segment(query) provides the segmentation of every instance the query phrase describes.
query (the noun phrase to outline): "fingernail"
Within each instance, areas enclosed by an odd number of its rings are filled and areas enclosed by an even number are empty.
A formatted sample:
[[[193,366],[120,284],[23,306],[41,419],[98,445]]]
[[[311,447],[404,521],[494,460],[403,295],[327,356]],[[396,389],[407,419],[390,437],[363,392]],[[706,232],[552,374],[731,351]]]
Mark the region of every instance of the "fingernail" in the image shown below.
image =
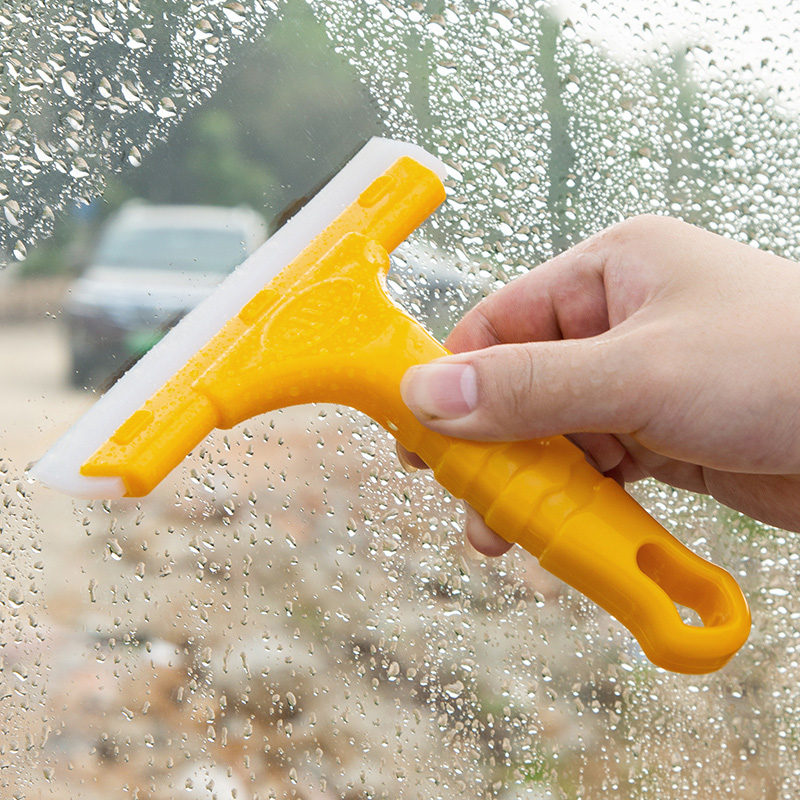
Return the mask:
[[[404,376],[400,387],[403,398],[408,406],[419,418],[432,420],[441,419],[454,419],[467,415],[477,407],[477,383],[475,368],[468,364],[432,362],[409,369]]]

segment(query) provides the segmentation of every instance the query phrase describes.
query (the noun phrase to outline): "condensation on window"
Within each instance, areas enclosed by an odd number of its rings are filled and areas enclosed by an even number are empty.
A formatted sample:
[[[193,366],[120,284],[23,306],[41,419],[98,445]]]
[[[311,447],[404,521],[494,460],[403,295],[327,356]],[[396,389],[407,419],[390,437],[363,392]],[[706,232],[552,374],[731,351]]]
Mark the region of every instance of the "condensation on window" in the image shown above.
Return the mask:
[[[795,535],[755,523],[703,498],[648,482],[635,488],[636,498],[688,547],[731,570],[747,594],[755,621],[748,643],[726,668],[708,676],[676,675],[651,666],[625,628],[517,550],[499,559],[480,559],[461,542],[462,510],[427,474],[400,470],[390,437],[367,419],[336,406],[289,409],[213,435],[147,499],[109,502],[69,500],[26,481],[23,468],[92,403],[93,393],[70,386],[60,300],[34,315],[19,302],[3,305],[0,352],[6,381],[0,465],[0,655],[2,667],[0,786],[8,797],[195,799],[467,798],[589,800],[593,798],[796,798],[800,789]],[[3,247],[24,266],[86,205],[114,203],[125,187],[167,171],[184,133],[226,176],[201,201],[255,173],[272,187],[261,211],[275,215],[299,190],[286,188],[302,166],[305,192],[375,132],[422,143],[449,164],[448,201],[399,251],[390,284],[398,300],[441,336],[476,297],[617,220],[643,212],[664,213],[798,259],[800,149],[785,30],[797,34],[800,18],[773,8],[785,31],[771,30],[745,3],[627,10],[625,4],[347,0],[253,2],[17,4],[2,9]],[[248,148],[223,115],[230,80],[249,82],[278,38],[300,57],[281,79],[270,124],[280,133],[262,177],[259,156],[230,165],[220,141]],[[298,94],[291,77],[323,47],[347,75],[330,90],[331,65]],[[308,106],[340,103],[323,122],[288,125],[294,95]],[[34,280],[23,276],[7,282],[7,297],[29,297]],[[192,110],[214,108],[191,139]],[[364,106],[351,105],[348,86],[366,94]]]
[[[0,32],[3,44],[3,68],[0,74],[0,120],[3,132],[0,195],[5,217],[0,246],[10,255],[22,259],[33,240],[52,231],[55,213],[68,201],[86,204],[103,192],[106,174],[127,165],[137,166],[154,142],[164,138],[184,111],[205,101],[218,87],[222,73],[236,55],[238,42],[261,30],[277,9],[277,2],[256,0],[246,5],[236,2],[149,3],[132,0],[128,2],[52,3],[11,3],[0,9]]]

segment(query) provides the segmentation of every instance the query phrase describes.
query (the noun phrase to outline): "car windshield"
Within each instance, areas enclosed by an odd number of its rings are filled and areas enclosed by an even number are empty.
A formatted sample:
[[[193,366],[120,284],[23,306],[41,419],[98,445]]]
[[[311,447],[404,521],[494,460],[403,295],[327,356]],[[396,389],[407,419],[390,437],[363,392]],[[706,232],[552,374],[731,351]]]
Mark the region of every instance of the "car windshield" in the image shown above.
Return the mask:
[[[99,264],[110,267],[187,271],[192,272],[228,272],[238,265],[246,255],[246,248],[241,236],[236,231],[221,229],[205,229],[194,227],[171,228],[162,227],[129,229],[113,228],[100,240],[95,260]]]

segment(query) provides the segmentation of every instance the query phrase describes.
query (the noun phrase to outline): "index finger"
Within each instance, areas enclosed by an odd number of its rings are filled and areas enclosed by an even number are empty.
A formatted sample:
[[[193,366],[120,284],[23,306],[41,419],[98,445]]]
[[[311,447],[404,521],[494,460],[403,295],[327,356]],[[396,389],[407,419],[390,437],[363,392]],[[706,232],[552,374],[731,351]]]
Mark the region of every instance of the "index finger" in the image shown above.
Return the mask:
[[[518,343],[591,337],[608,331],[609,319],[604,278],[604,258],[584,243],[558,256],[510,282],[478,303],[456,325],[444,344],[453,353],[477,350],[503,343]]]

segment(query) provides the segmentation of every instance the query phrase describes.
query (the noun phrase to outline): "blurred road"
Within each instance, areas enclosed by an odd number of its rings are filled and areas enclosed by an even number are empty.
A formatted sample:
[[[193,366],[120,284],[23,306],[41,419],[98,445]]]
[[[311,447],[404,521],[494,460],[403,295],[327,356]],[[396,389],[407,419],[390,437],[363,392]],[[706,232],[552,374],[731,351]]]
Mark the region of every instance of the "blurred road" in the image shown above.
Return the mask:
[[[46,544],[46,557],[41,557],[40,580],[36,581],[36,605],[41,603],[54,619],[74,613],[72,603],[64,607],[60,599],[75,590],[70,584],[78,577],[76,571],[65,567],[75,562],[77,544],[82,544],[74,500],[42,486],[28,484],[24,479],[25,468],[38,457],[91,405],[94,396],[89,392],[69,388],[67,379],[68,359],[66,339],[56,319],[42,315],[41,321],[0,324],[0,458],[0,489],[14,501],[0,512],[3,545],[13,556],[14,569],[22,572],[29,560],[35,561],[44,554],[36,552],[40,542]]]
[[[0,324],[0,374],[2,378],[2,391],[0,395],[0,456],[13,464],[16,470],[20,470],[37,457],[92,403],[93,394],[69,388],[67,379],[68,359],[66,340],[57,320],[46,318],[39,322],[23,322],[12,324]]]

